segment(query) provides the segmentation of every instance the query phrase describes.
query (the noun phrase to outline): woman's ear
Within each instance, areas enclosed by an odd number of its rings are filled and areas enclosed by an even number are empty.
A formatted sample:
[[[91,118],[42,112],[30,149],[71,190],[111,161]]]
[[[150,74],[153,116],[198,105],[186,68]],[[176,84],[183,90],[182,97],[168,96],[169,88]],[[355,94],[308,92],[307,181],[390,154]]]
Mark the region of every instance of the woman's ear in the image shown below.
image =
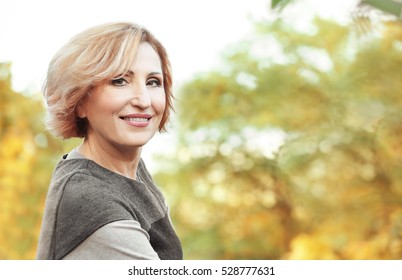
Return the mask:
[[[85,103],[84,105],[85,101],[83,100],[81,100],[78,104],[76,109],[76,113],[79,118],[86,118]]]

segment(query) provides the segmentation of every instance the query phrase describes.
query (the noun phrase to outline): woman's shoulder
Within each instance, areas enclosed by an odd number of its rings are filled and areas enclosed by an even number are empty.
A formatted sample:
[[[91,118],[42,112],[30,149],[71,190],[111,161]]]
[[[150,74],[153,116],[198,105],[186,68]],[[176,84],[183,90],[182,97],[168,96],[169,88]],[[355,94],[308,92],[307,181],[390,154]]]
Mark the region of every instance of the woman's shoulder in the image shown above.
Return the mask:
[[[88,159],[81,157],[73,157],[71,158],[66,155],[65,154],[61,160],[58,163],[52,176],[52,181],[59,180],[63,180],[67,182],[73,180],[77,181],[74,183],[85,184],[89,184],[93,182],[98,184],[100,181],[104,182],[113,179],[115,174],[109,170],[105,169],[94,162]]]
[[[56,166],[51,179],[67,178],[74,175],[84,174],[87,173],[89,161],[87,159],[83,158],[68,158],[68,154],[65,154],[59,161]]]

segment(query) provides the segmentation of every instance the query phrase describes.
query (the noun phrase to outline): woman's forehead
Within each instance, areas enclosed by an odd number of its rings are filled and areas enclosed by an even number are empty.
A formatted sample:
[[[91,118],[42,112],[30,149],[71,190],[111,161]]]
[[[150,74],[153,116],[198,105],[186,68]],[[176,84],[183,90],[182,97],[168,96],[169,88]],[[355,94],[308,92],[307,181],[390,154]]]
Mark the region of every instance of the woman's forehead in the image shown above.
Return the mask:
[[[146,42],[142,42],[138,47],[135,58],[131,66],[126,72],[134,74],[139,71],[161,73],[162,75],[162,69],[161,60],[158,54],[152,46]]]

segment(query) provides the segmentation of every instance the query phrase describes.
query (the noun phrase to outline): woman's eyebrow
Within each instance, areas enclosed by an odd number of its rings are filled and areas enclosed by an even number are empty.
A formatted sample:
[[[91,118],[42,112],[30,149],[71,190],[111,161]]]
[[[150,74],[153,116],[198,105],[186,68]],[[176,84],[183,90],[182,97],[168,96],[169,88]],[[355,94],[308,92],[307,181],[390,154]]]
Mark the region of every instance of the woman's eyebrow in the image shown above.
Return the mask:
[[[129,77],[127,76],[131,77],[134,76],[134,72],[130,70],[129,70],[122,72],[122,73],[115,76],[114,79],[116,79],[124,77]]]
[[[125,73],[118,76],[135,76],[135,73],[131,70],[127,70],[129,71],[123,72]],[[157,75],[163,75],[163,73],[159,71],[153,71],[149,73],[148,76]]]
[[[162,73],[158,71],[155,71],[151,72],[148,74],[149,76],[154,75],[162,75]]]
[[[134,76],[134,72],[130,70],[129,70],[125,72],[124,75],[125,76]]]

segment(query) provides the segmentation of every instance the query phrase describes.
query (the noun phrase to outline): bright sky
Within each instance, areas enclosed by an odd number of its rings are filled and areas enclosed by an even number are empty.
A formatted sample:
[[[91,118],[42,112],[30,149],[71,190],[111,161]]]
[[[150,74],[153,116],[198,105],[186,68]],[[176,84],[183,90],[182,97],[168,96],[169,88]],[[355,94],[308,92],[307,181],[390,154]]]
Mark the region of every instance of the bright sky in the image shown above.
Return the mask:
[[[267,0],[198,0],[194,1],[178,0],[73,0],[63,1],[41,0],[6,0],[0,4],[1,13],[0,22],[0,61],[13,61],[14,88],[20,92],[28,87],[32,90],[38,90],[45,75],[48,64],[55,52],[72,36],[88,27],[106,22],[117,21],[131,21],[144,26],[151,30],[167,49],[172,61],[174,78],[179,81],[187,79],[195,72],[206,70],[215,64],[219,55],[228,44],[235,42],[251,30],[250,16],[254,18],[260,18],[267,15]]]

